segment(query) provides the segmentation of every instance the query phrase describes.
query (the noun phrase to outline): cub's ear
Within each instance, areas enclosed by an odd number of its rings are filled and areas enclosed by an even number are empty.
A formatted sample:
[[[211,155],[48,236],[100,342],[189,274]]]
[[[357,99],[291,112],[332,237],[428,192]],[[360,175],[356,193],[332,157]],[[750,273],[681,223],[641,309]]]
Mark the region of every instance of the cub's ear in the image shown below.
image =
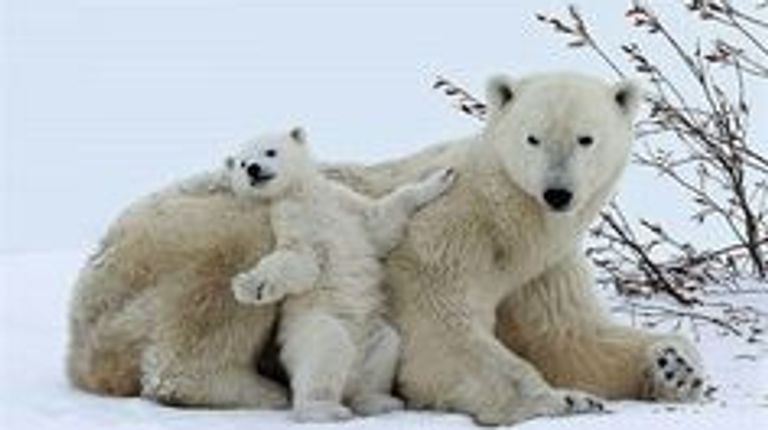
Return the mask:
[[[489,80],[486,86],[486,100],[491,116],[501,111],[509,105],[516,96],[515,91],[515,81],[507,75],[498,75],[489,79]]]
[[[302,145],[306,144],[307,139],[305,130],[301,127],[297,126],[297,127],[292,128],[289,134],[291,138],[292,139],[297,143]]]
[[[226,169],[231,170],[235,167],[236,161],[234,157],[230,156],[228,157],[226,157],[224,164],[226,168]]]
[[[631,119],[634,118],[637,114],[643,98],[643,89],[635,80],[624,80],[614,85],[612,89],[612,96],[614,101],[622,112]]]

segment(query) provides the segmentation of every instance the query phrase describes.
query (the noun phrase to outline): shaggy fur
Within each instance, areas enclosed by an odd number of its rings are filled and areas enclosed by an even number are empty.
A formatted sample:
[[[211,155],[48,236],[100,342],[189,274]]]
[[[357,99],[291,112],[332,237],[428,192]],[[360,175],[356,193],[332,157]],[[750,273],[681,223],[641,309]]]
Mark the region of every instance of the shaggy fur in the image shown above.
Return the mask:
[[[623,170],[631,142],[631,123],[640,95],[630,83],[611,85],[588,77],[555,73],[516,81],[500,77],[489,84],[490,123],[481,135],[433,147],[408,158],[370,167],[342,166],[327,168],[324,173],[369,196],[382,195],[441,166],[454,166],[459,178],[445,196],[416,214],[402,243],[391,254],[386,265],[386,278],[394,319],[404,340],[398,382],[410,406],[463,411],[485,424],[509,424],[537,415],[592,409],[598,400],[566,387],[609,398],[689,400],[699,396],[702,372],[699,357],[687,341],[616,325],[600,309],[593,291],[589,266],[581,254],[580,242],[586,228],[611,194]],[[252,372],[252,358],[260,353],[275,316],[274,306],[238,306],[228,288],[231,276],[253,265],[274,247],[266,208],[237,201],[217,186],[214,174],[208,184],[196,177],[193,187],[174,187],[130,208],[112,227],[99,252],[82,271],[72,309],[70,376],[78,386],[98,392],[128,395],[142,392],[161,400],[190,404],[275,407],[285,403],[284,393]],[[572,191],[573,202],[555,212],[543,197],[543,191],[553,186]],[[592,147],[581,147],[577,138],[587,133],[595,139]],[[528,144],[529,134],[536,134],[539,146]],[[141,360],[149,354],[157,360]]]
[[[258,138],[246,144],[237,156],[228,159],[227,166],[233,191],[242,199],[256,199],[269,203],[270,218],[276,239],[275,249],[251,269],[236,276],[233,281],[234,294],[240,303],[263,305],[282,300],[278,336],[283,364],[290,375],[294,418],[300,421],[330,421],[350,418],[353,412],[341,404],[343,397],[358,414],[371,415],[402,408],[402,402],[390,395],[399,353],[399,338],[396,332],[383,318],[384,307],[383,296],[379,289],[383,276],[382,260],[402,238],[408,221],[416,211],[445,192],[454,180],[452,169],[442,169],[419,182],[405,185],[377,200],[372,200],[322,176],[310,159],[303,131],[296,128],[284,136]]]

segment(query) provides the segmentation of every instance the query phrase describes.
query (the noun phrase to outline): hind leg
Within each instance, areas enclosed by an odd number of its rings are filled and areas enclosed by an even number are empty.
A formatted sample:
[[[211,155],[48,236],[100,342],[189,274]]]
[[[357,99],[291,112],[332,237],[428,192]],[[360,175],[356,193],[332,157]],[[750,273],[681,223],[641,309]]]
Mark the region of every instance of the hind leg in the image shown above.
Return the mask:
[[[142,356],[142,395],[168,405],[262,408],[281,408],[287,406],[287,396],[283,388],[257,374],[254,360],[270,336],[276,313],[274,306],[253,307],[238,304],[230,292],[228,279],[200,283],[180,282],[167,289],[157,313],[157,318],[150,344]]]
[[[140,391],[140,382],[139,347],[136,343],[120,339],[119,335],[109,328],[95,327],[89,335],[71,339],[67,360],[67,370],[69,379],[77,387],[88,392],[117,396],[137,396]]]
[[[356,354],[356,349],[344,324],[335,317],[318,312],[307,314],[299,314],[294,318],[284,315],[281,327],[280,337],[282,344],[281,358],[290,376],[293,399],[293,409],[294,419],[301,422],[321,422],[345,420],[352,417],[351,411],[342,405],[342,397]]]
[[[67,371],[70,381],[78,388],[95,393],[119,396],[134,396],[140,393],[140,349],[145,336],[147,324],[140,321],[129,321],[130,316],[140,314],[141,309],[146,303],[145,297],[141,295],[130,297],[131,291],[120,279],[118,275],[106,268],[95,265],[92,259],[81,272],[77,282],[69,316],[69,342],[67,356]]]
[[[385,321],[380,319],[374,322],[374,326],[365,340],[359,373],[350,395],[350,404],[354,411],[361,415],[374,415],[398,410],[403,408],[403,402],[391,394],[395,377],[400,348],[400,338],[396,330]]]
[[[696,401],[701,395],[704,373],[699,356],[694,347],[683,338],[671,335],[659,335],[614,323],[604,313],[592,289],[592,281],[587,261],[579,253],[566,259],[538,278],[523,286],[510,296],[499,311],[498,334],[508,347],[531,361],[553,385],[580,389],[608,398],[655,399],[669,401]]]

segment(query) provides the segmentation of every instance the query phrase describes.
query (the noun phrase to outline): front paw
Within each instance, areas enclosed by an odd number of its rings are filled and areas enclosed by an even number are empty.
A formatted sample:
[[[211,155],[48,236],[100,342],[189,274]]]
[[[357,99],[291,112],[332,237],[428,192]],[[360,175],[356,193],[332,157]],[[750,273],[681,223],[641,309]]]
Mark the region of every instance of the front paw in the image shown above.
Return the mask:
[[[278,301],[284,297],[286,293],[277,283],[265,276],[259,271],[252,271],[239,274],[232,279],[231,287],[235,297],[238,302],[246,304],[254,304],[259,305],[273,303]]]
[[[454,168],[442,168],[432,173],[413,187],[416,189],[416,209],[420,208],[428,204],[446,192],[452,186],[456,179],[457,174]]]
[[[562,415],[602,412],[606,410],[604,400],[596,396],[581,391],[561,389],[556,391],[556,397],[558,400],[556,414],[564,414]]]
[[[673,337],[667,337],[653,344],[647,352],[648,363],[644,373],[643,397],[653,400],[680,402],[687,402],[700,400],[703,392],[705,377],[700,359],[693,346],[683,338]]]
[[[484,410],[475,417],[477,422],[483,425],[511,425],[538,417],[606,412],[605,401],[598,397],[578,390],[560,389],[548,389],[543,392],[522,398],[516,401],[512,407],[506,407],[502,409],[494,408]]]
[[[456,170],[451,167],[443,168],[436,171],[429,175],[425,181],[426,185],[430,188],[434,197],[441,195],[447,191],[455,182],[457,175]]]

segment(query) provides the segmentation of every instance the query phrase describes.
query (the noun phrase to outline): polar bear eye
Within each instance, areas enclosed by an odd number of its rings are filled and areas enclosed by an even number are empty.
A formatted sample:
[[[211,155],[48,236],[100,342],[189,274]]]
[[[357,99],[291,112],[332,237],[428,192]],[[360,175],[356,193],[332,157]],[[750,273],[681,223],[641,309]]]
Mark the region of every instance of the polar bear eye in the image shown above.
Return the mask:
[[[590,136],[583,136],[579,137],[577,141],[578,141],[579,145],[586,147],[590,146],[594,143],[594,139]]]
[[[245,168],[247,163],[245,161],[241,161],[240,163],[240,167],[243,168]]]
[[[276,156],[277,155],[277,151],[273,149],[269,149],[265,151],[265,156],[271,158]]]
[[[528,135],[526,140],[528,141],[526,142],[532,146],[538,146],[540,143],[539,139],[532,135]]]

